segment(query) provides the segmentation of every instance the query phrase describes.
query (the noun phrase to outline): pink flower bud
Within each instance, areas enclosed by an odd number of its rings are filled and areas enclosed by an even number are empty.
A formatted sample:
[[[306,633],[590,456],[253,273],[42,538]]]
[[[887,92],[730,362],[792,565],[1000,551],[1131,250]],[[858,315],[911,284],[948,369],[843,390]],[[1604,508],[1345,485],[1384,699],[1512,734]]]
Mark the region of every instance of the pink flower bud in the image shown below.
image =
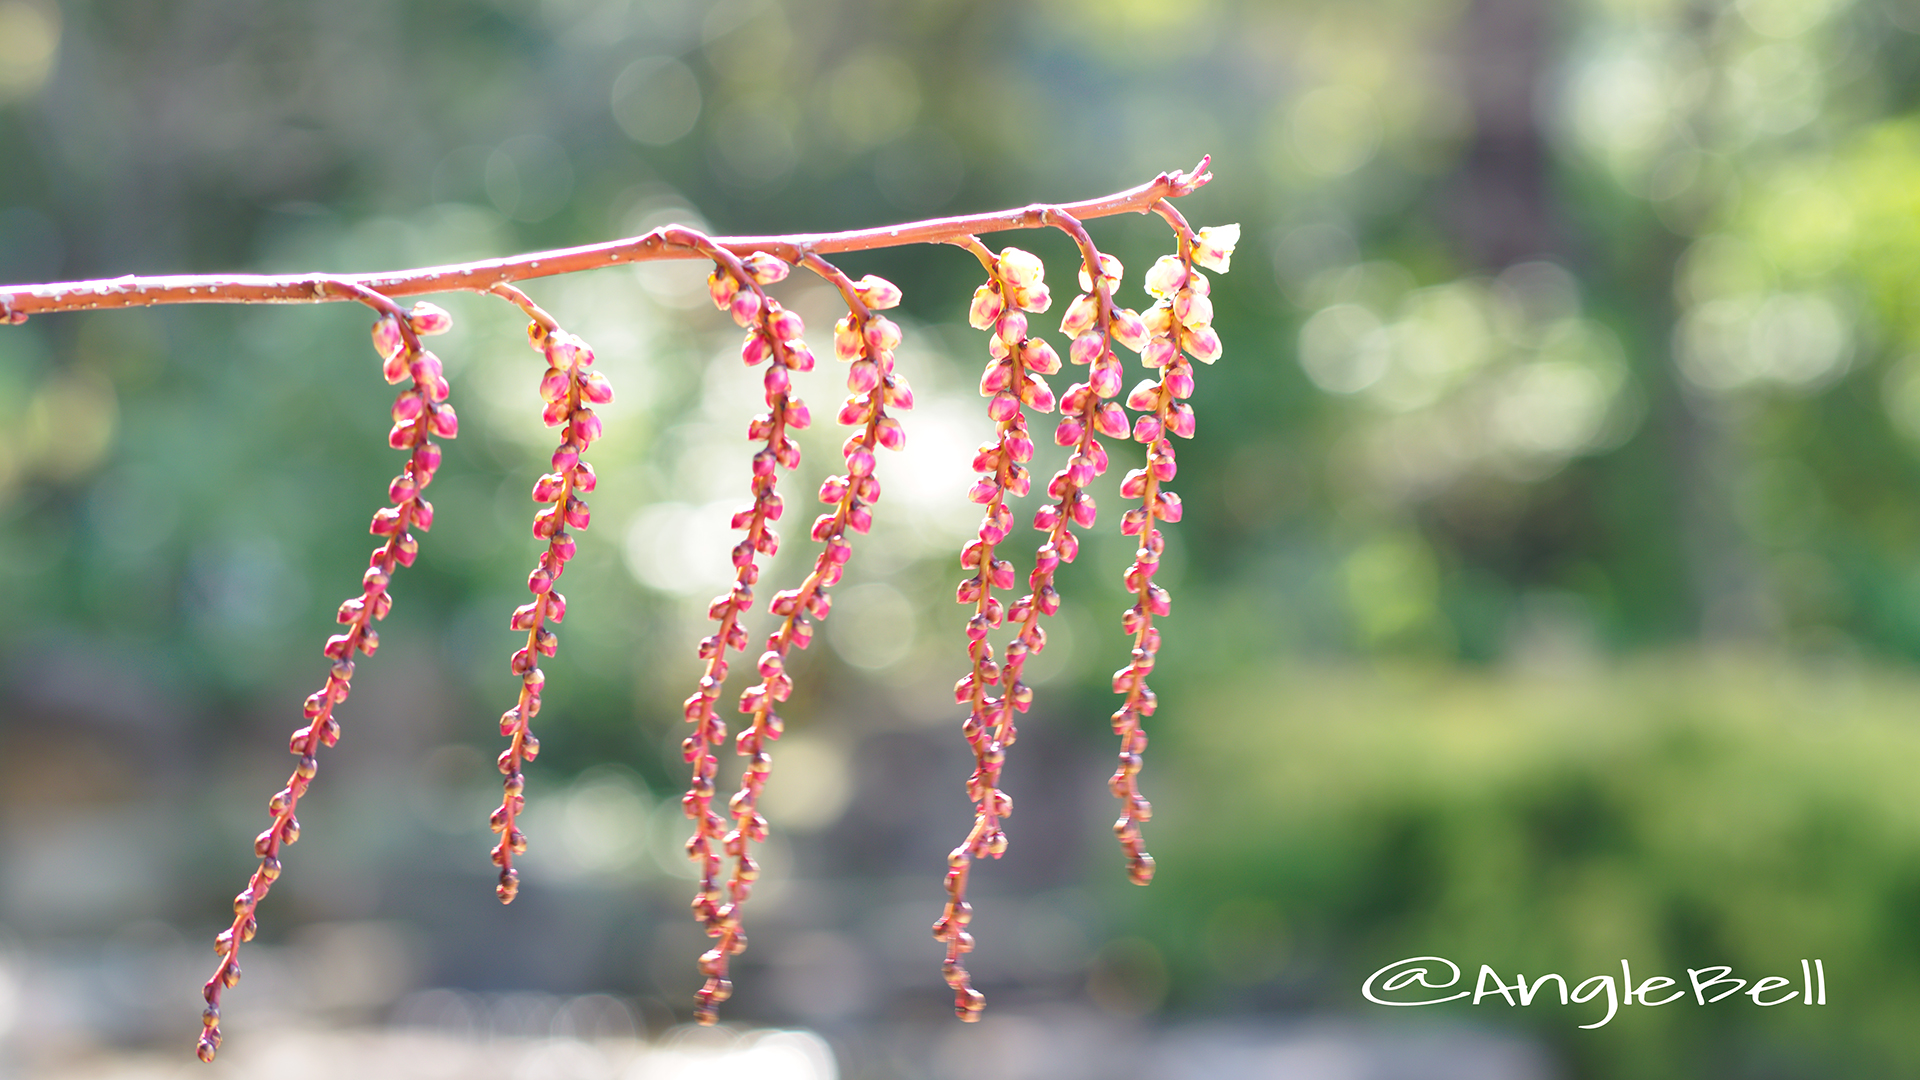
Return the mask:
[[[759,295],[749,290],[741,290],[733,296],[730,306],[732,317],[738,325],[745,327],[753,323],[760,313],[761,303]]]
[[[971,502],[982,505],[990,504],[999,491],[998,485],[991,478],[982,478],[975,481],[968,493],[968,498]]]
[[[791,378],[786,368],[778,365],[773,365],[768,367],[763,379],[763,386],[770,406],[774,398],[787,393],[791,390]]]
[[[1067,467],[1060,474],[1065,480],[1059,493],[1049,492],[1057,497],[1065,492],[1067,484],[1077,489],[1089,486],[1099,474],[1094,462],[1085,455],[1076,454],[1070,457]]]
[[[1182,361],[1173,364],[1166,372],[1165,383],[1169,393],[1176,399],[1184,399],[1190,397],[1194,391],[1194,378],[1192,366]]]
[[[1141,352],[1141,363],[1151,368],[1163,368],[1174,362],[1179,356],[1178,350],[1171,338],[1162,336],[1152,338]]]
[[[442,438],[451,439],[456,437],[458,432],[458,421],[455,411],[451,405],[439,404],[434,406],[430,423],[433,433]]]
[[[539,396],[548,403],[561,401],[566,397],[570,384],[570,377],[566,372],[558,370],[549,370],[543,377],[539,386]],[[550,422],[548,426],[553,426]]]
[[[709,276],[708,282],[710,295],[716,307],[721,310],[728,310],[739,289],[739,284],[726,269],[716,268]]]
[[[416,481],[422,485],[426,484],[441,462],[442,454],[438,445],[427,442],[415,448],[412,459]]]
[[[862,477],[871,475],[875,462],[872,452],[864,447],[858,447],[846,453],[846,459],[849,475],[856,477]]]
[[[1142,443],[1152,443],[1160,438],[1162,426],[1160,420],[1155,416],[1150,414],[1137,417],[1133,427],[1133,440]]]
[[[913,393],[905,376],[896,374],[892,376],[888,386],[887,395],[887,403],[902,411],[909,411],[913,408],[914,400]]]
[[[755,281],[762,285],[774,284],[785,279],[790,271],[789,265],[781,259],[764,252],[754,252],[743,261],[745,267]]]
[[[404,339],[397,319],[391,315],[383,315],[373,324],[372,335],[374,347],[383,360],[390,360],[401,355],[405,347]]]
[[[1041,374],[1052,374],[1060,370],[1061,362],[1056,352],[1044,339],[1029,338],[1023,348],[1021,355],[1022,363],[1031,371]]]
[[[1024,432],[1008,434],[1004,440],[1007,455],[1015,462],[1024,463],[1031,461],[1034,450],[1034,444]]]
[[[998,271],[1005,280],[1017,286],[1027,286],[1040,283],[1043,279],[1044,265],[1038,257],[1022,249],[1008,247],[1003,249],[996,261]]]
[[[989,417],[997,422],[1004,422],[1019,414],[1020,408],[1020,401],[1011,393],[1004,390],[993,396],[989,403],[988,411]]]
[[[563,398],[550,402],[543,408],[542,417],[543,421],[547,427],[558,427],[565,422],[571,411],[568,402]]]
[[[1014,299],[1017,306],[1029,312],[1040,313],[1047,311],[1051,303],[1050,290],[1045,284],[1039,284],[1015,290]]]
[[[560,497],[565,483],[564,475],[557,473],[543,474],[536,483],[532,492],[532,500],[538,503],[552,503]]]
[[[1185,285],[1188,275],[1187,268],[1176,254],[1168,254],[1160,257],[1144,276],[1144,287],[1148,293],[1158,298],[1170,297]]]
[[[871,348],[890,352],[898,347],[902,339],[900,329],[893,321],[881,316],[877,316],[868,321],[865,331],[866,344]]]
[[[1054,395],[1047,383],[1037,375],[1030,375],[1022,389],[1021,398],[1025,403],[1041,413],[1051,412],[1055,405]]]
[[[880,445],[886,449],[896,451],[903,448],[905,441],[904,430],[897,420],[889,417],[882,419],[876,430],[876,437]]]
[[[1181,402],[1173,405],[1169,412],[1167,426],[1172,433],[1182,438],[1192,438],[1195,431],[1195,417],[1191,406]]]
[[[609,380],[601,372],[590,372],[581,383],[582,397],[593,404],[602,405],[609,403],[613,400],[613,389]]]
[[[885,310],[898,306],[903,297],[901,290],[891,282],[869,273],[854,283],[854,290],[865,306],[872,310]]]
[[[1184,510],[1180,499],[1176,493],[1169,491],[1161,491],[1155,507],[1155,514],[1162,519],[1171,523],[1180,521]]]
[[[1159,401],[1159,383],[1151,379],[1140,381],[1131,391],[1126,400],[1126,407],[1138,411],[1151,411],[1157,408]]]
[[[569,497],[566,503],[564,516],[568,526],[575,529],[585,529],[589,527],[591,518],[590,509],[587,503],[575,497]]]
[[[1200,362],[1212,364],[1222,355],[1221,341],[1217,333],[1210,325],[1187,333],[1184,342],[1187,352]]]
[[[787,342],[785,362],[790,371],[811,372],[815,366],[815,356],[804,341],[796,339]]]
[[[1224,273],[1229,271],[1230,259],[1240,237],[1240,226],[1236,224],[1203,228],[1196,235],[1192,253],[1194,262],[1209,269]]]
[[[991,362],[984,370],[979,385],[981,396],[989,396],[1005,389],[1011,384],[1013,372],[1010,365],[1004,362]]]
[[[1071,362],[1082,365],[1089,364],[1106,350],[1104,337],[1095,331],[1087,331],[1074,338],[1070,346],[1069,358]]]
[[[417,335],[427,336],[445,333],[451,329],[451,316],[446,310],[431,302],[421,301],[415,304],[408,314],[409,323]]]
[[[797,312],[773,305],[774,314],[771,320],[770,329],[774,337],[779,341],[786,342],[800,337],[804,332],[804,322]]]
[[[409,373],[416,382],[424,384],[433,382],[443,376],[443,367],[439,358],[431,352],[424,351],[410,358]]]
[[[546,339],[544,354],[551,368],[565,372],[570,372],[578,366],[579,345],[566,334],[554,334]]]
[[[804,430],[810,426],[811,420],[810,410],[806,404],[798,399],[790,399],[784,411],[787,427],[793,430]]]
[[[409,366],[407,358],[403,355],[396,355],[385,360],[383,364],[383,376],[389,384],[397,384],[409,377]]]
[[[1055,441],[1058,446],[1072,446],[1079,442],[1084,432],[1081,422],[1076,416],[1068,415],[1061,419],[1055,430]]]
[[[418,487],[416,481],[405,473],[393,478],[389,486],[389,493],[390,501],[396,506],[413,500],[418,495]]]
[[[1129,432],[1129,427],[1124,413],[1119,406],[1111,402],[1102,403],[1094,419],[1095,427],[1100,433],[1117,438],[1125,437]]]
[[[881,377],[878,366],[874,361],[864,359],[853,362],[848,369],[847,388],[855,394],[864,395],[869,394],[880,385]]]
[[[1213,316],[1213,306],[1208,296],[1191,293],[1182,293],[1173,301],[1172,312],[1185,327],[1197,330],[1210,324]]]
[[[1120,494],[1122,498],[1131,499],[1138,499],[1144,494],[1148,473],[1147,469],[1133,469],[1127,473],[1120,486]]]
[[[772,355],[772,344],[765,335],[756,328],[748,332],[743,341],[741,349],[741,357],[744,364],[749,367],[756,366],[765,361]]]
[[[580,444],[583,448],[598,440],[602,434],[602,421],[591,409],[583,408],[573,414],[571,428],[571,439]]]
[[[837,320],[834,327],[834,339],[835,353],[838,359],[845,361],[856,359],[862,354],[862,337],[854,325],[852,315]]]
[[[1000,293],[989,282],[978,287],[973,296],[969,311],[968,320],[973,329],[986,330],[995,324],[1004,309],[1004,302]]]
[[[1149,516],[1145,507],[1137,507],[1128,510],[1122,517],[1121,530],[1123,535],[1139,535],[1144,529]]]
[[[1091,495],[1084,491],[1075,491],[1068,504],[1068,512],[1075,524],[1084,529],[1093,527],[1097,520],[1097,508]]]
[[[996,335],[1010,347],[1016,345],[1027,336],[1027,321],[1025,315],[1018,311],[1004,313],[996,323]]]
[[[1095,395],[1101,398],[1109,398],[1118,394],[1121,388],[1122,372],[1117,358],[1108,353],[1093,368],[1089,381],[1089,385]]]
[[[864,425],[871,416],[871,409],[864,397],[850,397],[839,411],[836,420],[841,425],[850,427]]]
[[[397,396],[391,411],[392,419],[397,423],[409,423],[417,418],[425,409],[426,402],[421,394],[408,392]]]
[[[1075,298],[1064,314],[1059,328],[1063,334],[1076,335],[1083,333],[1093,326],[1097,318],[1098,308],[1094,297],[1083,292]]]
[[[1149,339],[1147,328],[1139,315],[1131,310],[1121,308],[1114,310],[1111,325],[1112,334],[1115,340],[1132,351],[1139,352],[1144,349]]]

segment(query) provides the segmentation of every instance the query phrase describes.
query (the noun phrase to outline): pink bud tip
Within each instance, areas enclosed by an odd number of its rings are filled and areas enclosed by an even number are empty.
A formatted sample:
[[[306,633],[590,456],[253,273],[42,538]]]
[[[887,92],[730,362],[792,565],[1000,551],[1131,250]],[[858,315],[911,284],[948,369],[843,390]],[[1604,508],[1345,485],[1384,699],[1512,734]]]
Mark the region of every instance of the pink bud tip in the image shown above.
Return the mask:
[[[446,333],[451,329],[451,316],[446,310],[431,302],[421,301],[414,305],[408,315],[409,322],[416,334],[424,336]]]
[[[601,373],[596,371],[588,374],[582,382],[581,389],[583,397],[594,404],[605,405],[613,400],[613,389],[609,380]]]
[[[730,306],[732,316],[737,324],[744,327],[749,325],[759,316],[761,304],[758,294],[748,290],[743,290],[733,295]]]
[[[804,322],[799,314],[788,309],[779,309],[772,319],[770,330],[777,339],[784,342],[799,338],[804,332]]]
[[[900,289],[888,280],[869,274],[854,283],[854,290],[864,304],[871,310],[882,310],[894,308],[901,302],[903,295]]]
[[[1091,363],[1105,351],[1105,340],[1098,332],[1088,331],[1075,337],[1070,347],[1069,359],[1074,363],[1083,365]]]
[[[765,252],[754,252],[744,260],[745,267],[758,283],[764,285],[773,284],[783,280],[789,275],[790,267],[786,262]]]
[[[978,287],[973,297],[968,316],[969,324],[976,329],[985,330],[994,325],[1004,308],[1004,302],[999,292],[989,283]]]
[[[373,342],[377,352],[385,361],[399,356],[406,346],[397,319],[391,315],[384,315],[374,323],[372,331]]]

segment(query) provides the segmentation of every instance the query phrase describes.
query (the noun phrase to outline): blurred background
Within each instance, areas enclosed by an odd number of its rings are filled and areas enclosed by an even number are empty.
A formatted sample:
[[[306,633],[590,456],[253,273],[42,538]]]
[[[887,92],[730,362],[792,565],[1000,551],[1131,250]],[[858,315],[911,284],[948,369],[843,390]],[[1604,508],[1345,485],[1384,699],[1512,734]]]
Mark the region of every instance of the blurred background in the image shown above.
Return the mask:
[[[1920,675],[1920,14],[1904,0],[599,0],[283,3],[0,0],[0,283],[171,272],[389,270],[632,235],[671,220],[730,234],[835,229],[1110,193],[1213,154],[1214,183],[1180,204],[1195,225],[1241,223],[1244,239],[1214,294],[1225,359],[1202,371],[1163,580],[1173,593],[1145,773],[1159,879],[1134,889],[1110,836],[1110,671],[1125,660],[1117,483],[1138,448],[1116,446],[1099,530],[1060,579],[1066,595],[1009,768],[1012,850],[974,873],[984,1023],[956,1025],[938,971],[942,860],[970,822],[953,680],[965,671],[956,551],[972,530],[969,456],[991,429],[974,387],[986,348],[964,319],[978,264],[945,247],[844,257],[904,287],[902,362],[919,394],[905,453],[882,460],[886,496],[799,676],[767,801],[774,826],[725,1030],[686,1032],[703,935],[688,915],[680,709],[745,484],[757,384],[691,262],[606,270],[526,287],[597,352],[618,390],[541,719],[521,900],[501,909],[486,856],[514,606],[536,554],[528,493],[555,439],[537,418],[538,363],[507,304],[454,295],[455,332],[438,341],[465,425],[431,491],[439,516],[360,675],[227,1012],[228,1047],[211,1073],[190,1060],[198,992],[305,697],[325,676],[319,646],[364,566],[367,522],[400,458],[382,444],[389,400],[357,306],[170,309],[42,316],[0,341],[0,1076],[916,1077],[1785,1078],[1920,1075]],[[1831,1005],[1630,1008],[1594,1031],[1599,1006],[1377,1008],[1358,993],[1375,968],[1417,954],[1535,975],[1666,974],[1722,963],[1748,979],[1823,959]],[[805,510],[840,436],[811,430],[771,588],[803,573]],[[1124,301],[1171,238],[1158,220],[1126,217],[1090,229],[1129,269]],[[834,298],[798,276],[778,290],[823,346]],[[1039,252],[1064,299],[1075,260],[1064,236],[988,236]],[[827,363],[799,386],[823,422],[844,391]]]

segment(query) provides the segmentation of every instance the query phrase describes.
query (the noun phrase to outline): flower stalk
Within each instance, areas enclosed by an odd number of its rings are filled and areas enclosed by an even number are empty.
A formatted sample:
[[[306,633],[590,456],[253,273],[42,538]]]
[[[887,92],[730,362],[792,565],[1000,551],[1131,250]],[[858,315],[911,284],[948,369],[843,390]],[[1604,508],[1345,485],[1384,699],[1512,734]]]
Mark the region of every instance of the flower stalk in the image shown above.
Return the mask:
[[[1002,856],[1009,842],[1000,821],[1012,813],[1011,798],[998,787],[1006,753],[1018,736],[1012,714],[1032,700],[1011,659],[1015,648],[1026,651],[1021,641],[1009,647],[1009,667],[997,665],[989,635],[1005,621],[1005,607],[993,592],[1014,588],[1014,565],[995,553],[1012,531],[1013,520],[1007,497],[1025,497],[1032,483],[1027,468],[1034,450],[1023,407],[1051,413],[1056,398],[1043,377],[1060,369],[1059,357],[1043,339],[1029,336],[1026,313],[1044,313],[1051,306],[1041,261],[1026,251],[1009,247],[996,256],[972,236],[960,243],[980,260],[990,279],[976,291],[969,314],[970,325],[989,332],[989,360],[979,386],[997,430],[993,440],[982,445],[972,464],[981,477],[969,491],[969,500],[985,507],[981,523],[961,554],[962,567],[973,572],[957,586],[956,601],[974,608],[966,629],[971,670],[955,684],[955,701],[969,708],[962,729],[977,763],[966,787],[975,807],[975,820],[966,838],[948,856],[946,909],[932,927],[933,936],[947,946],[942,975],[955,993],[955,1014],[964,1021],[978,1020],[985,998],[972,984],[962,958],[974,946],[967,886],[973,859]],[[1035,627],[1034,636],[1044,641],[1044,632]]]
[[[750,718],[736,738],[736,752],[747,759],[738,790],[728,803],[734,826],[723,839],[724,852],[734,860],[726,898],[708,932],[718,940],[698,961],[705,982],[696,995],[696,1019],[704,1025],[717,1022],[719,1005],[730,995],[729,960],[747,947],[740,911],[760,873],[751,845],[767,840],[770,825],[757,804],[772,771],[771,745],[785,729],[774,705],[788,698],[794,685],[786,667],[790,650],[809,646],[817,623],[827,618],[832,602],[826,590],[839,582],[852,552],[848,532],[866,534],[871,526],[871,505],[879,499],[880,487],[874,475],[876,448],[898,449],[904,445],[904,430],[886,408],[911,409],[912,395],[905,379],[894,370],[894,355],[901,333],[893,321],[872,312],[899,304],[900,290],[889,282],[870,275],[856,282],[815,254],[802,263],[837,287],[850,310],[835,326],[835,354],[850,365],[846,384],[852,393],[837,416],[841,425],[857,428],[842,447],[847,473],[826,478],[818,498],[833,508],[815,518],[810,537],[822,546],[809,573],[798,587],[774,593],[768,608],[780,621],[755,665],[760,681],[742,693],[738,710]]]
[[[256,936],[258,907],[282,872],[282,850],[301,836],[296,807],[316,776],[318,750],[336,745],[342,731],[334,711],[350,694],[355,652],[371,657],[380,641],[371,624],[385,617],[392,603],[388,587],[397,568],[413,564],[419,547],[414,531],[426,532],[432,524],[433,506],[420,496],[440,464],[441,452],[431,436],[451,439],[458,433],[457,415],[446,402],[450,392],[438,357],[420,347],[420,335],[444,333],[451,326],[446,311],[425,302],[406,312],[390,298],[349,282],[334,282],[333,286],[381,313],[372,332],[388,383],[411,382],[395,399],[389,445],[411,454],[388,488],[390,504],[374,514],[369,531],[382,541],[373,549],[360,593],[341,604],[336,617],[345,630],[328,638],[323,651],[331,663],[325,686],[307,698],[302,709],[306,723],[290,735],[289,751],[299,759],[286,785],[269,800],[271,824],[255,838],[254,853],[260,862],[233,903],[234,921],[216,937],[215,948],[221,959],[203,989],[204,1007],[197,1053],[201,1060],[212,1062],[221,1044],[220,1008],[223,991],[240,982],[240,946]]]
[[[549,369],[538,384],[546,425],[563,429],[562,440],[551,458],[552,471],[539,477],[531,498],[544,507],[534,515],[532,532],[548,544],[526,584],[534,599],[514,610],[509,627],[526,633],[525,644],[510,657],[510,671],[522,681],[515,704],[500,717],[500,733],[510,741],[496,763],[504,778],[502,803],[490,815],[490,828],[502,837],[490,854],[500,873],[495,893],[503,904],[512,902],[519,889],[519,874],[512,859],[527,850],[527,840],[517,822],[526,805],[524,765],[537,757],[540,746],[529,725],[540,709],[545,677],[537,658],[557,654],[557,635],[546,625],[564,620],[568,601],[555,587],[577,547],[569,528],[584,531],[591,521],[590,508],[580,496],[594,490],[598,478],[581,456],[602,434],[602,424],[591,405],[611,403],[613,390],[603,373],[589,370],[595,355],[586,342],[564,331],[551,316],[514,286],[499,284],[492,290],[529,314],[528,336],[531,347],[545,357]]]

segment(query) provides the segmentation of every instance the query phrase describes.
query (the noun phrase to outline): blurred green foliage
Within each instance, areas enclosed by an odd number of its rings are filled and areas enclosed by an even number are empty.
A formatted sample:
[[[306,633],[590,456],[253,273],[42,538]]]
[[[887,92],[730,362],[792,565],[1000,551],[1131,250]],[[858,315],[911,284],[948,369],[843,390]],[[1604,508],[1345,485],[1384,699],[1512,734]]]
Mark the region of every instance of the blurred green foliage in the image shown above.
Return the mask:
[[[1717,963],[1771,970],[1824,955],[1837,1003],[1813,1012],[1670,1009],[1581,1033],[1556,1010],[1446,1016],[1537,1031],[1585,1075],[1884,1076],[1911,1069],[1915,882],[1908,663],[1920,654],[1920,359],[1920,22],[1902,0],[1208,0],[1196,3],[717,0],[254,3],[0,0],[0,282],[208,270],[359,270],[438,263],[633,234],[672,219],[731,233],[839,228],[1110,192],[1213,153],[1216,181],[1182,205],[1196,225],[1241,221],[1246,240],[1213,294],[1227,357],[1202,373],[1165,578],[1175,596],[1147,774],[1161,881],[1084,915],[1129,923],[1164,959],[1175,1010],[1275,1015],[1354,1008],[1364,973],[1396,956],[1434,952],[1531,972]],[[158,913],[197,927],[216,909],[280,763],[265,760],[320,677],[318,646],[370,543],[361,531],[396,463],[381,441],[387,403],[358,310],[174,308],[45,318],[0,333],[0,596],[0,791],[10,811],[170,805],[228,771],[177,841],[193,876]],[[746,490],[742,430],[755,396],[690,264],[531,283],[529,293],[594,345],[618,390],[549,691],[534,793],[598,762],[622,765],[643,802],[678,789],[678,714],[728,512]],[[972,390],[985,347],[962,320],[979,269],[961,251],[847,257],[904,286],[908,369],[920,398],[903,455],[789,719],[855,791],[847,818],[806,851],[852,880],[915,879],[937,909],[939,854],[963,832],[965,758],[944,689],[962,670],[952,556],[971,526],[965,458],[990,428]],[[428,779],[488,749],[507,686],[508,616],[534,552],[527,492],[549,448],[516,315],[500,303],[454,296],[455,334],[439,341],[465,425],[430,493],[439,516],[397,598],[336,770]],[[1062,577],[1069,602],[1028,732],[1064,731],[1087,760],[1102,752],[1126,544],[1101,538]],[[948,816],[894,820],[905,792],[857,770],[893,738],[946,767]],[[1094,223],[1091,230],[1137,276],[1168,244],[1155,220]],[[1119,880],[1099,837],[1079,837],[1031,879]],[[1061,236],[987,237],[1033,247],[1062,286],[1073,260]],[[816,431],[790,493],[818,483],[837,441]],[[830,296],[789,287],[816,336],[834,316]],[[1022,809],[1014,851],[1069,827]],[[800,389],[822,417],[840,392],[826,367]],[[1127,448],[1097,494],[1110,524]],[[772,578],[792,577],[806,545],[791,542]],[[0,917],[39,935],[20,903]],[[4,859],[41,850],[13,834]]]

